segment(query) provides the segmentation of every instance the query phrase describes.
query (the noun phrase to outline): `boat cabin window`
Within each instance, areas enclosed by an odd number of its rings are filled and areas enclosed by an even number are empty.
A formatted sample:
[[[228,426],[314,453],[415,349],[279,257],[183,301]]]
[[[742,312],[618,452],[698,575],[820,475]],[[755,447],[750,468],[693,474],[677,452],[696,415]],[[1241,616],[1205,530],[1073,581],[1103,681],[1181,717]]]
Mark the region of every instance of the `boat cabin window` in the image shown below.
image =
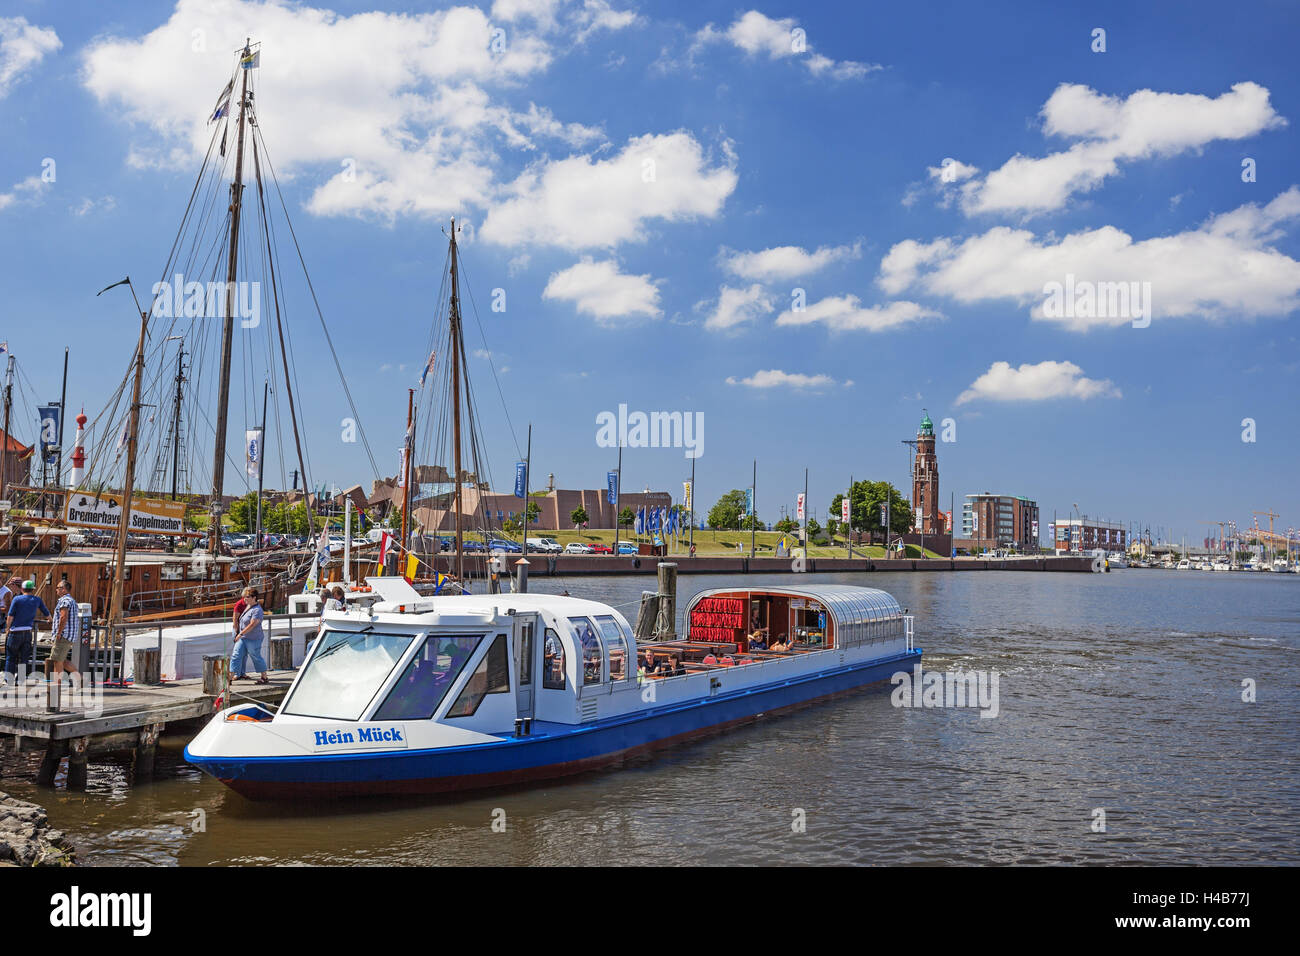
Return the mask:
[[[293,693],[281,709],[284,714],[342,720],[358,720],[378,690],[417,636],[413,634],[382,634],[371,631],[327,630],[318,640],[318,646],[305,666]]]
[[[621,681],[626,679],[630,676],[627,667],[628,653],[626,639],[621,630],[616,619],[610,615],[596,616],[596,621],[599,625],[609,654],[609,680],[614,681]]]
[[[545,630],[546,637],[544,645],[543,676],[543,689],[564,690],[566,686],[566,677],[564,651],[563,644],[555,630],[549,627]]]
[[[427,637],[422,645],[373,717],[377,720],[430,719],[483,639],[483,634],[459,636],[434,635]]]
[[[448,710],[446,717],[459,717],[472,716],[487,695],[497,693],[508,693],[510,689],[507,644],[505,635],[497,635],[454,704]]]
[[[569,621],[581,647],[583,679],[583,685],[598,683],[602,680],[603,652],[601,641],[590,620],[584,617],[570,617]]]

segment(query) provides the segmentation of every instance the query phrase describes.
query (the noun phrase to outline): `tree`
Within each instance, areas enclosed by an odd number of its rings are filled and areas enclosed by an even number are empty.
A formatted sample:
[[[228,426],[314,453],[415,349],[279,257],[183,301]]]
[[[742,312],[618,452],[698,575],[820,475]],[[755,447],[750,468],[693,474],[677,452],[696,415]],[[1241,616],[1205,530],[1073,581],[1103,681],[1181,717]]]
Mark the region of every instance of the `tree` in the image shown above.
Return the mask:
[[[799,523],[787,515],[777,522],[774,526],[775,531],[785,534],[791,533],[799,529]]]
[[[572,522],[575,527],[583,526],[589,521],[589,517],[584,507],[580,506],[571,511],[570,516]]]
[[[540,508],[536,501],[529,501],[526,506],[527,519],[529,524],[536,524],[540,513]]]
[[[255,531],[257,504],[257,496],[255,492],[251,492],[231,503],[229,515],[232,530],[243,533]]]
[[[889,531],[895,534],[910,530],[914,523],[913,512],[907,500],[889,482],[864,480],[853,483],[851,490],[850,525],[852,531],[882,533],[886,530],[880,519],[881,506],[887,499],[889,503]],[[831,501],[831,513],[839,514],[844,494],[837,494]]]
[[[522,529],[522,520],[514,517],[511,517],[504,520],[502,524],[502,531],[507,534],[513,536],[518,534]]]
[[[811,539],[818,537],[822,529],[819,523],[814,519],[808,519],[807,526],[808,537]]]
[[[631,527],[635,522],[635,515],[630,507],[625,506],[620,512],[617,519],[619,526],[624,528]]]
[[[746,501],[746,493],[739,489],[733,489],[722,496],[708,513],[707,520],[709,527],[715,530],[739,530],[744,516]]]

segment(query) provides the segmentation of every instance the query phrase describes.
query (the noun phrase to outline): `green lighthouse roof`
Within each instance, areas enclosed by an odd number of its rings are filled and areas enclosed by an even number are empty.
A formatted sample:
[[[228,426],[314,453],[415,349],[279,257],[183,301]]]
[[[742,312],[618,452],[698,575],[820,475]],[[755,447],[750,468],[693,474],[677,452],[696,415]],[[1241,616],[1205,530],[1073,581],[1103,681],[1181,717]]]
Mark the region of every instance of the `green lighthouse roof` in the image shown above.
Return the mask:
[[[928,415],[928,411],[923,410],[923,418],[920,425],[919,433],[922,435],[933,435],[934,431],[932,422]]]

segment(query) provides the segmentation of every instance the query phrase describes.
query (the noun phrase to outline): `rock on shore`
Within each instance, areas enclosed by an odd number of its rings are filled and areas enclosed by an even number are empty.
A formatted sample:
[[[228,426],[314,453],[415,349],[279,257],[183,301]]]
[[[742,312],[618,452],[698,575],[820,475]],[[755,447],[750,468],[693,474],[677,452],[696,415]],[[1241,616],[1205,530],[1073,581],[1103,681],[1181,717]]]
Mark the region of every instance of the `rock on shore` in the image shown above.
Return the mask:
[[[24,801],[0,792],[0,866],[75,866],[75,852],[71,843],[62,832],[49,826],[46,810],[37,804]]]

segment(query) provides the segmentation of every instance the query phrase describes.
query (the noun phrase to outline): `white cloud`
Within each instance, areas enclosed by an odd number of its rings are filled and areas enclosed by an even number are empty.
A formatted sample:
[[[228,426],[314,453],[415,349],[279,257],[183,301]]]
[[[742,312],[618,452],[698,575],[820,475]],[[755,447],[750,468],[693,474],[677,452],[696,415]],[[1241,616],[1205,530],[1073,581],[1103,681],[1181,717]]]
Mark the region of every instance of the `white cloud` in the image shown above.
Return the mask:
[[[759,283],[755,283],[746,289],[742,289],[725,286],[720,287],[719,296],[704,324],[705,328],[711,330],[726,330],[768,314],[775,310],[774,302]],[[709,302],[701,303],[699,307],[707,307]]]
[[[739,277],[759,281],[781,281],[814,273],[834,262],[860,258],[861,244],[856,242],[853,246],[821,247],[811,253],[799,246],[786,246],[772,247],[756,252],[735,252],[725,248],[720,251],[721,266],[729,272]]]
[[[859,78],[872,71],[882,69],[881,65],[849,61],[836,61],[824,55],[815,53],[804,32],[793,18],[772,19],[754,9],[739,16],[726,30],[720,31],[710,23],[696,34],[692,48],[692,53],[711,43],[728,42],[750,56],[766,55],[771,61],[795,57],[800,58],[811,74],[818,77],[825,76],[838,80]]]
[[[633,276],[621,273],[617,262],[613,260],[597,262],[585,256],[580,262],[551,276],[543,292],[543,298],[573,302],[577,311],[591,315],[603,323],[609,319],[639,316],[657,317],[661,315],[659,304],[659,291],[648,275]]]
[[[584,0],[580,3],[557,0],[495,0],[491,8],[492,20],[510,23],[530,20],[540,29],[548,33],[564,26],[580,42],[584,41],[593,33],[600,30],[620,30],[633,25],[639,18],[635,11],[614,10],[606,0]]]
[[[776,369],[756,371],[753,375],[739,380],[729,376],[725,382],[730,385],[742,385],[754,388],[765,388],[786,387],[798,389],[815,388],[825,388],[836,384],[834,379],[824,374],[809,375],[801,373],[789,373]]]
[[[39,203],[44,193],[49,189],[51,184],[35,174],[13,185],[8,192],[0,193],[0,211],[16,203]]]
[[[1120,170],[1121,163],[1173,155],[1200,148],[1217,140],[1240,140],[1286,124],[1286,120],[1272,109],[1268,89],[1251,82],[1242,82],[1215,98],[1197,94],[1180,94],[1138,90],[1124,99],[1103,95],[1084,85],[1063,83],[1055,90],[1042,109],[1045,134],[1077,141],[1066,150],[1038,158],[1016,155],[981,180],[968,182],[963,188],[963,209],[968,213],[1039,213],[1063,207],[1073,194],[1091,191]]]
[[[263,44],[258,74],[258,114],[276,167],[283,177],[311,165],[329,177],[312,192],[307,208],[320,215],[445,215],[488,205],[496,194],[502,146],[525,153],[554,142],[576,147],[600,138],[598,129],[561,121],[535,102],[513,109],[504,100],[517,95],[523,81],[546,69],[555,55],[548,41],[531,28],[511,27],[504,48],[493,49],[493,26],[483,11],[466,5],[420,14],[369,12],[349,16],[310,6],[255,0],[178,0],[169,19],[141,37],[105,37],[92,43],[83,55],[83,83],[105,108],[152,131],[128,157],[136,165],[192,165],[206,150],[217,125],[207,125],[208,113],[234,67],[234,53],[249,35]]]
[[[491,208],[480,234],[486,240],[509,246],[523,244],[552,245],[567,249],[608,248],[621,242],[645,239],[645,223],[651,219],[675,222],[716,216],[736,185],[735,156],[724,143],[725,160],[713,166],[701,145],[688,133],[682,132],[634,137],[617,156],[599,161],[589,154],[539,162],[522,174],[506,191],[509,197]]]
[[[1046,285],[1074,275],[1075,282],[1150,282],[1152,316],[1173,317],[1199,315],[1217,319],[1288,314],[1300,306],[1300,264],[1270,244],[1282,235],[1281,226],[1300,217],[1300,187],[1293,186],[1262,207],[1251,203],[1214,217],[1197,228],[1180,233],[1137,241],[1112,225],[1064,236],[1038,238],[1029,230],[998,227],[965,239],[941,238],[927,244],[909,240],[896,244],[882,260],[878,285],[891,296],[915,289],[966,304],[1009,299],[1030,306],[1033,318],[1065,322],[1074,329],[1131,323],[1125,316],[1048,319],[1042,314]]]
[[[820,323],[835,331],[864,330],[875,332],[891,329],[929,318],[940,318],[941,314],[916,303],[907,301],[898,301],[864,308],[856,295],[825,298],[799,311],[788,310],[777,317],[776,326],[793,326]]]
[[[1084,377],[1080,368],[1069,361],[1049,361],[1032,365],[1027,363],[1013,369],[1006,361],[995,362],[958,397],[956,404],[960,405],[980,399],[998,401],[1038,401],[1061,398],[1090,399],[1096,397],[1121,397],[1121,391],[1109,380],[1095,380]]]
[[[79,218],[93,212],[110,212],[116,208],[116,198],[110,195],[105,195],[97,200],[90,197],[84,197],[77,205],[69,207],[69,211]]]
[[[978,167],[950,158],[945,158],[939,167],[927,167],[927,171],[930,177],[937,181],[947,183],[956,183],[970,178],[980,171]]]
[[[31,24],[22,16],[10,18],[0,16],[0,99],[4,98],[21,79],[24,72],[37,64],[47,55],[59,49],[62,44],[53,28],[39,27]]]

